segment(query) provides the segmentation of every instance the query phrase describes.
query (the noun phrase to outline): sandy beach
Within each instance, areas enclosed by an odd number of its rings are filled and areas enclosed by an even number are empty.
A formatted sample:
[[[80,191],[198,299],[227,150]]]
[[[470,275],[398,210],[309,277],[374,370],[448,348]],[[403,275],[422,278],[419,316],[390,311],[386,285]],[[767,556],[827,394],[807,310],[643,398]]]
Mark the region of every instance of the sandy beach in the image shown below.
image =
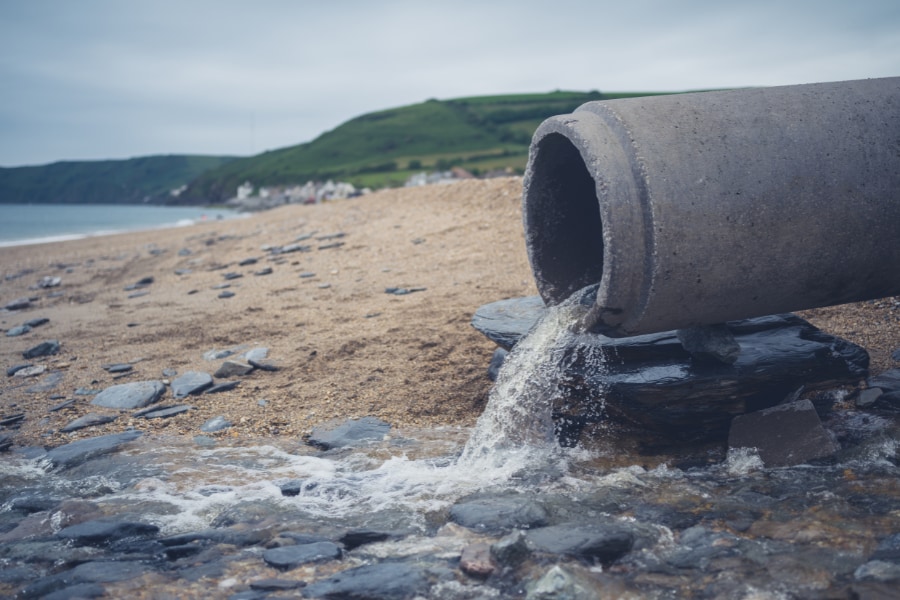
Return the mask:
[[[37,245],[0,248],[0,307],[25,296],[32,299],[28,309],[0,312],[0,330],[4,331],[43,316],[50,321],[19,337],[0,336],[0,356],[4,369],[27,362],[48,367],[44,374],[33,377],[5,377],[0,385],[0,418],[24,414],[19,428],[0,431],[13,436],[15,444],[48,446],[134,427],[150,432],[196,435],[205,421],[221,415],[234,424],[218,437],[303,436],[315,425],[337,418],[376,416],[398,426],[472,425],[484,406],[491,385],[485,370],[495,346],[469,325],[473,312],[484,303],[536,293],[525,253],[520,210],[521,180],[511,178],[385,191],[354,199],[310,206],[291,205],[245,218],[176,228]],[[169,392],[160,403],[189,403],[194,409],[169,419],[144,420],[119,411],[91,406],[89,395],[73,395],[76,389],[96,390],[131,381],[173,379],[162,373],[215,372],[224,360],[204,360],[209,350],[266,348],[277,371],[255,370],[230,391],[175,401]],[[900,346],[900,302],[885,299],[799,313],[817,326],[863,346],[870,352],[872,374],[894,367],[890,354]],[[111,423],[66,434],[57,431],[76,418],[91,412],[119,417]],[[60,353],[26,362],[21,353],[50,338],[60,341]],[[60,383],[49,391],[27,392],[55,370],[63,374]],[[109,373],[102,366],[130,362],[134,368],[123,376]],[[43,277],[61,277],[58,287],[39,288]],[[276,254],[271,249],[295,244],[310,247]],[[140,289],[124,289],[149,276],[154,282]],[[402,296],[385,293],[389,287],[412,291]]]

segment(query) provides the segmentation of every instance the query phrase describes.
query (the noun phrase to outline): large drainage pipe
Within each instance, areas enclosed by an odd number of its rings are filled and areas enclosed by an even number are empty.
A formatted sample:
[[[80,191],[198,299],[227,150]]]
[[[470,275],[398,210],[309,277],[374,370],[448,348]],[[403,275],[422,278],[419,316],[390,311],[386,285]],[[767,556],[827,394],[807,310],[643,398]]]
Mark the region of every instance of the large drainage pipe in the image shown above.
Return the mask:
[[[540,294],[548,304],[557,304],[582,287],[599,283],[596,299],[585,321],[589,330],[617,337],[663,331],[900,294],[900,77],[894,78],[588,102],[570,114],[549,118],[534,133],[524,184],[524,222],[528,254]]]

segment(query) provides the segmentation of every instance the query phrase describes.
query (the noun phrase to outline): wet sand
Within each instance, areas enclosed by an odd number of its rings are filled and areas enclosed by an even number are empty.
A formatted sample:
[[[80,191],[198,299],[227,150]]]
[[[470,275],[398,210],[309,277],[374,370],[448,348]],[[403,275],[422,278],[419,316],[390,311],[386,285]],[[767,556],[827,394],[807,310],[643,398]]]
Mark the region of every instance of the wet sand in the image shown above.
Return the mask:
[[[20,337],[0,337],[0,360],[4,369],[29,361],[62,373],[62,381],[50,392],[27,392],[47,375],[31,378],[5,377],[0,384],[0,418],[24,413],[19,430],[0,430],[14,437],[15,445],[52,445],[136,427],[147,432],[195,435],[206,420],[222,415],[234,425],[219,437],[301,436],[327,420],[373,415],[398,426],[471,425],[482,411],[491,385],[485,370],[495,346],[468,324],[476,308],[491,301],[536,294],[525,252],[520,210],[521,180],[510,178],[379,192],[369,196],[312,206],[288,206],[240,219],[198,224],[193,226],[0,249],[0,306],[27,295],[34,299],[30,309],[0,312],[0,329],[5,331],[33,318],[46,317],[50,322]],[[93,407],[88,396],[73,395],[77,388],[98,390],[123,382],[166,379],[163,370],[214,372],[224,360],[206,361],[202,355],[211,350],[265,346],[278,371],[253,371],[234,390],[175,401],[169,392],[160,403],[189,403],[194,409],[170,419],[138,420],[131,413]],[[887,299],[799,313],[819,327],[863,346],[871,353],[873,374],[896,365],[889,356],[900,344],[900,303]],[[111,423],[64,435],[57,430],[76,418],[91,412],[119,417]],[[62,350],[55,356],[24,361],[22,352],[49,338],[59,340]],[[102,365],[132,362],[133,370],[119,380]],[[295,243],[312,246],[307,250],[274,255],[270,249]],[[35,286],[45,276],[62,278],[59,287],[42,289]],[[154,282],[141,290],[123,289],[148,276]],[[385,293],[387,288],[419,289],[403,296]],[[57,411],[50,410],[71,399],[73,404]],[[230,272],[243,277],[225,280]],[[235,295],[220,299],[223,290]],[[255,257],[256,264],[239,264]],[[255,275],[268,267],[271,274]]]

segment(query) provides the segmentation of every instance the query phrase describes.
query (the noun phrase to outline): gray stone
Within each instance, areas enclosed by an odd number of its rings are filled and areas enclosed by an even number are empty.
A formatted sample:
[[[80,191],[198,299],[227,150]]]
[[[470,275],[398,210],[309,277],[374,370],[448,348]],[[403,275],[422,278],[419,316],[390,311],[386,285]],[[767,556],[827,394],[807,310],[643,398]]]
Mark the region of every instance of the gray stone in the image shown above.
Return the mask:
[[[56,276],[45,276],[39,280],[37,284],[38,287],[44,289],[58,287],[62,281],[60,277]]]
[[[8,337],[17,337],[25,334],[31,331],[32,327],[29,326],[24,324],[23,325],[17,326],[7,330],[6,335]]]
[[[874,553],[871,558],[873,560],[879,560],[900,563],[900,532],[887,537],[880,541]]]
[[[900,348],[899,348],[895,350],[894,350],[891,355],[892,360],[896,361],[900,361]]]
[[[166,390],[166,386],[161,381],[139,381],[111,386],[103,390],[91,401],[92,405],[123,410],[139,409],[149,405],[159,400]]]
[[[229,391],[234,389],[240,385],[241,381],[225,381],[215,384],[207,389],[202,393],[207,394],[214,394]]]
[[[488,367],[488,376],[491,381],[496,381],[503,364],[508,353],[508,351],[502,347],[496,349],[492,357]]]
[[[155,534],[160,530],[157,526],[150,524],[130,521],[102,520],[97,520],[77,524],[64,528],[58,532],[57,537],[71,541],[78,545],[103,545],[113,541],[134,537],[145,537]]]
[[[80,440],[49,450],[44,458],[57,468],[65,469],[74,467],[94,458],[114,451],[124,444],[134,440],[143,433],[139,431],[128,431],[120,433]]]
[[[571,556],[586,560],[610,564],[628,553],[634,545],[634,534],[622,526],[614,524],[580,523],[571,523],[539,528],[528,531],[526,535],[530,543],[538,550],[554,554]]]
[[[149,569],[137,561],[130,561],[126,560],[118,561],[109,560],[105,561],[100,560],[80,564],[70,571],[69,575],[78,582],[105,583],[123,581],[136,578],[145,573]]]
[[[324,541],[313,543],[279,547],[266,550],[263,554],[263,558],[268,565],[284,570],[295,568],[303,564],[336,559],[340,558],[342,553],[340,546],[332,542]]]
[[[460,567],[462,571],[471,576],[481,578],[485,578],[491,575],[495,571],[496,567],[492,558],[490,547],[487,543],[481,542],[477,542],[468,545],[463,548],[460,558]]]
[[[46,356],[54,355],[58,353],[60,349],[60,344],[58,340],[47,340],[23,352],[23,357],[29,359]]]
[[[429,585],[426,577],[418,567],[404,563],[390,563],[386,562],[348,569],[328,578],[308,585],[303,591],[304,597],[321,598],[343,598],[359,600],[403,600],[412,598],[427,591]]]
[[[254,361],[258,362],[264,360],[268,358],[269,348],[265,347],[255,347],[248,351],[243,354],[243,357],[248,361]]]
[[[230,298],[235,296],[234,292],[229,290],[225,290],[218,294],[218,298],[223,299],[225,299]]]
[[[471,323],[473,327],[505,350],[511,350],[516,343],[528,332],[543,315],[547,309],[540,295],[499,301],[481,306],[473,316]]]
[[[31,302],[30,298],[25,297],[23,298],[19,298],[7,303],[3,308],[10,311],[23,310],[28,308],[31,306]]]
[[[121,373],[128,372],[133,370],[133,365],[125,363],[117,363],[113,364],[100,365],[103,369],[110,373]]]
[[[132,416],[139,418],[154,419],[159,418],[169,418],[183,413],[193,409],[195,407],[188,405],[172,405],[170,406],[156,406],[147,408],[136,413]]]
[[[45,365],[35,365],[31,366],[21,365],[17,365],[17,367],[13,372],[13,376],[19,378],[35,377],[46,372],[47,368]]]
[[[878,560],[874,560],[868,562],[857,568],[854,574],[854,580],[861,581],[894,582],[900,582],[900,564]]]
[[[113,421],[117,419],[117,416],[103,415],[96,413],[89,413],[72,421],[60,429],[60,432],[67,433],[93,426],[105,424]]]
[[[869,408],[873,406],[881,395],[884,393],[882,389],[877,387],[875,388],[868,388],[860,392],[855,403],[858,408]]]
[[[309,444],[325,450],[333,448],[362,445],[369,442],[382,440],[390,431],[390,424],[373,417],[364,417],[358,420],[350,419],[333,428],[315,427],[307,440]]]
[[[514,567],[520,564],[526,560],[530,554],[530,550],[527,544],[527,537],[523,531],[514,531],[492,544],[490,548],[492,556],[497,563],[503,566],[510,567]]]
[[[676,335],[683,346],[691,355],[696,360],[703,362],[713,361],[731,365],[736,362],[740,354],[740,346],[726,324],[716,324],[712,325],[705,325],[676,330]]]
[[[36,328],[45,324],[49,322],[49,318],[43,317],[39,317],[37,318],[31,319],[25,322],[24,325],[32,328]]]
[[[208,420],[201,426],[200,430],[205,433],[211,433],[223,430],[231,427],[232,423],[222,416],[217,416]]]
[[[175,379],[172,383],[172,390],[175,398],[183,398],[189,395],[199,395],[205,390],[213,385],[213,380],[212,376],[204,372],[189,371]]]
[[[43,379],[39,382],[25,389],[26,393],[45,393],[53,390],[64,380],[64,374],[58,370],[50,373]]]
[[[545,509],[539,504],[524,496],[495,496],[461,501],[450,508],[450,520],[465,527],[481,532],[499,533],[519,529],[526,529],[546,525],[548,521],[548,515]]]
[[[831,456],[839,449],[824,429],[812,403],[807,399],[777,406],[737,417],[733,421],[728,441],[730,450],[741,448],[755,448],[766,467],[776,467],[797,465],[813,460]]]
[[[31,368],[35,365],[28,363],[24,364],[20,364],[11,366],[12,367],[7,368],[6,373],[7,377],[11,377],[22,371]]]
[[[215,372],[214,375],[217,378],[224,378],[247,375],[254,370],[254,367],[248,364],[236,361],[229,360],[224,362]]]
[[[598,597],[596,592],[583,585],[568,571],[556,564],[542,577],[528,586],[526,600],[594,600]]]
[[[868,378],[867,383],[869,388],[879,388],[886,392],[900,391],[900,369],[890,369],[879,374]]]

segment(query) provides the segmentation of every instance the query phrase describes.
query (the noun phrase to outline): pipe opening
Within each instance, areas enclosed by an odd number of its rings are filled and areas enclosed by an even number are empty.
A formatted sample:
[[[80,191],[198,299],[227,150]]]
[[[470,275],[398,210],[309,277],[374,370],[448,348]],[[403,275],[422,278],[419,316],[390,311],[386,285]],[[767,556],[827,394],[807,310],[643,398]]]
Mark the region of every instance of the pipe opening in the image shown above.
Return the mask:
[[[546,303],[555,304],[563,301],[576,291],[601,281],[604,255],[602,225],[595,183],[578,150],[563,134],[551,133],[542,138],[537,146],[531,167],[531,176],[525,199],[526,223],[532,267],[539,290]]]

